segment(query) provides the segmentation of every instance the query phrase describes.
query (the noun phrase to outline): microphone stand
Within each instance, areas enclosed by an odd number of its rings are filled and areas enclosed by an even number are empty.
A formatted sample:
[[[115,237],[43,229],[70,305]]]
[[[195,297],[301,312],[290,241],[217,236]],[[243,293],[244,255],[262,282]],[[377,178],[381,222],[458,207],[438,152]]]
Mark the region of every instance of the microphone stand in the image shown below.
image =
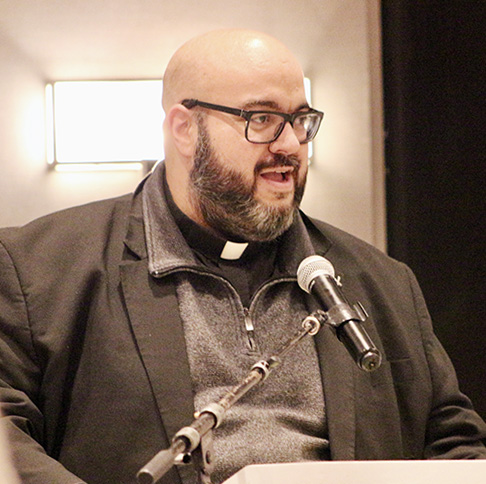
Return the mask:
[[[201,411],[195,414],[195,420],[188,426],[181,428],[175,435],[169,448],[158,453],[137,473],[138,484],[156,484],[174,464],[193,462],[198,473],[198,484],[211,484],[210,475],[213,467],[212,450],[212,430],[220,425],[227,410],[252,388],[259,383],[265,380],[273,369],[279,366],[285,356],[307,335],[315,336],[326,319],[325,314],[321,311],[316,311],[305,318],[301,324],[302,328],[292,337],[283,344],[275,354],[254,364],[246,377],[237,385],[225,394],[220,401],[211,403]]]

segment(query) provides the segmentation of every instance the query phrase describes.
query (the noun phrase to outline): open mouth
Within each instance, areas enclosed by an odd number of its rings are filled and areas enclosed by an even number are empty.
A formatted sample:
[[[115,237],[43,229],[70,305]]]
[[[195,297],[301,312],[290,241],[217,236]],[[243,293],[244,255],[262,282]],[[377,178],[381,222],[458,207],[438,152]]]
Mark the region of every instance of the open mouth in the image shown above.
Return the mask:
[[[295,169],[292,167],[276,167],[278,168],[264,169],[260,174],[265,180],[280,183],[288,182],[292,177],[292,173]]]

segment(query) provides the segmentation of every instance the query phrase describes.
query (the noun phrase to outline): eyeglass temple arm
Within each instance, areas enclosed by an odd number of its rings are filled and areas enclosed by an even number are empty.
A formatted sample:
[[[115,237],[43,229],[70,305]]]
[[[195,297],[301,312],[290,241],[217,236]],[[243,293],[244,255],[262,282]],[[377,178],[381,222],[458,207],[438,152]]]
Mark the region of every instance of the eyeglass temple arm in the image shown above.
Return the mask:
[[[200,106],[206,108],[228,113],[231,114],[246,118],[247,114],[251,114],[244,110],[243,110],[205,102],[202,102],[196,99],[186,99],[180,102],[184,106],[188,109],[192,109],[196,106]]]

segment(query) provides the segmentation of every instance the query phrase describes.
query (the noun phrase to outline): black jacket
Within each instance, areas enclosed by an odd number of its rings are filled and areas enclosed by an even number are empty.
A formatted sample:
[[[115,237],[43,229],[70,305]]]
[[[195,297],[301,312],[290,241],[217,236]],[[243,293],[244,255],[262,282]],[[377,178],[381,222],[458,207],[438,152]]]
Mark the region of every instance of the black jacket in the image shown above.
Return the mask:
[[[156,453],[167,446],[175,432],[192,421],[193,411],[190,374],[174,286],[149,276],[139,193],[63,211],[40,219],[24,227],[0,230],[0,401],[8,422],[16,463],[24,483],[75,483],[106,484],[135,482],[135,473]],[[434,335],[422,295],[409,269],[365,243],[333,227],[302,216],[316,252],[332,260],[339,273],[345,275],[345,292],[351,301],[360,301],[370,313],[365,327],[386,358],[380,370],[369,374],[358,369],[330,328],[325,327],[315,337],[322,373],[332,458],[336,460],[371,459],[486,458],[486,451],[480,440],[486,438],[485,424],[472,409],[469,400],[460,393],[451,363]],[[171,470],[162,482],[191,481],[188,470]]]

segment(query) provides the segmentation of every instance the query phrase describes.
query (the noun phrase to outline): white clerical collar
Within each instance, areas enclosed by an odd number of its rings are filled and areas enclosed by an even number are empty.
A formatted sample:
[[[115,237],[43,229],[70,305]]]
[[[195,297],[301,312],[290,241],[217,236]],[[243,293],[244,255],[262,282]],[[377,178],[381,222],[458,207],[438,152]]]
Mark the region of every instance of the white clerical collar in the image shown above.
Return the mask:
[[[227,241],[224,246],[222,251],[220,255],[220,258],[228,260],[238,260],[243,254],[248,246],[248,242],[240,243],[233,242]]]

